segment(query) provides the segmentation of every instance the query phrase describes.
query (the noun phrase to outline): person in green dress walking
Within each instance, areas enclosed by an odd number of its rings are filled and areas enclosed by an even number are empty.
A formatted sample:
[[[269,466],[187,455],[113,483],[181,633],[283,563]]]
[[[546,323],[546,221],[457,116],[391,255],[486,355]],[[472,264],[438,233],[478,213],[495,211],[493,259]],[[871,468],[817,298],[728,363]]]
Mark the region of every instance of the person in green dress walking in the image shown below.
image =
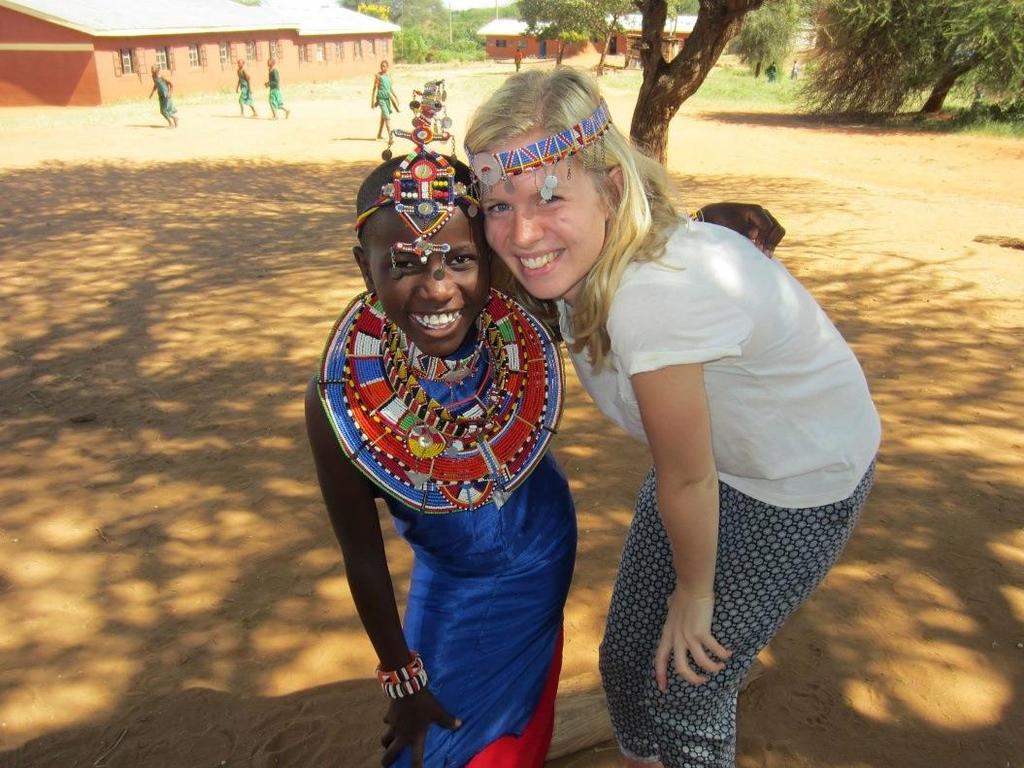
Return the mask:
[[[290,117],[290,111],[285,105],[280,88],[280,77],[275,65],[276,61],[272,58],[268,60],[268,80],[265,85],[269,88],[269,102],[271,111],[274,119],[277,119],[277,110],[284,110],[286,119]]]
[[[381,139],[386,126],[388,134],[388,147],[393,141],[390,117],[393,112],[399,112],[397,97],[393,89],[388,61],[384,60],[380,62],[380,70],[374,77],[371,99],[371,108],[380,107],[381,115],[377,139]]]
[[[237,63],[237,82],[236,91],[239,95],[240,114],[244,117],[245,113],[245,107],[248,106],[254,118],[258,117],[254,105],[250,80],[249,76],[245,68],[245,59],[239,59]]]
[[[178,124],[177,110],[172,100],[173,84],[169,80],[161,76],[161,72],[158,65],[154,65],[150,68],[154,84],[148,98],[152,98],[154,92],[158,94],[160,109],[160,113],[167,121],[169,127],[176,128]]]

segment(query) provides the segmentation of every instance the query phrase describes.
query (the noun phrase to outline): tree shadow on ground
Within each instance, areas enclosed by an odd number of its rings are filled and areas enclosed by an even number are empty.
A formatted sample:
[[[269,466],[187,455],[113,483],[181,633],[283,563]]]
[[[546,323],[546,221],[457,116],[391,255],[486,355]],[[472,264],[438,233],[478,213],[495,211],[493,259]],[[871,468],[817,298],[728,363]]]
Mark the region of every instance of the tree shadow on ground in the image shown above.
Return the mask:
[[[783,113],[751,111],[747,112],[733,111],[701,110],[690,114],[693,118],[737,125],[822,131],[847,135],[884,136],[919,136],[923,134],[947,134],[957,132],[946,120],[936,117],[905,115],[894,118],[880,115],[822,115],[803,113]]]
[[[318,495],[302,424],[302,394],[332,323],[362,283],[351,257],[352,199],[370,165],[192,162],[160,165],[49,166],[7,173],[0,184],[0,389],[1,619],[5,626],[0,684],[1,748],[25,747],[0,754],[1,765],[91,765],[129,728],[104,765],[189,765],[193,753],[253,765],[255,744],[278,766],[330,765],[312,756],[332,754],[339,765],[373,765],[381,707],[364,682],[375,662],[348,595],[337,549]],[[1019,532],[1019,454],[1002,449],[1021,427],[1020,330],[992,322],[1005,307],[942,268],[886,248],[877,232],[849,229],[808,238],[792,232],[778,256],[814,292],[861,356],[887,430],[876,488],[844,562],[773,644],[767,672],[741,699],[741,765],[886,766],[897,764],[887,748],[900,743],[900,766],[1000,766],[1024,752],[1023,736],[1009,727],[1021,702],[1020,624],[1011,601],[1024,587],[1012,550]],[[646,451],[600,419],[572,376],[556,452],[569,474],[580,512],[580,558],[568,611],[564,699],[594,694],[594,657],[634,494],[647,467]],[[786,212],[808,213],[823,205],[858,207],[858,197],[806,179],[679,178],[692,201],[770,194]],[[402,544],[388,536],[398,586],[408,579],[409,558]],[[943,700],[969,701],[973,720],[943,716]],[[166,717],[181,717],[175,742],[153,736]],[[904,670],[924,671],[926,690],[909,690]],[[829,271],[809,272],[811,257],[831,256]]]
[[[0,359],[3,458],[0,462],[4,563],[5,662],[0,683],[9,740],[20,724],[27,733],[115,711],[138,696],[165,695],[186,686],[210,685],[247,697],[275,688],[274,674],[334,664],[343,671],[346,658],[366,656],[359,620],[343,606],[348,600],[337,549],[319,501],[304,434],[301,397],[331,323],[361,284],[350,253],[353,192],[371,166],[275,166],[268,164],[192,163],[159,167],[120,166],[56,167],[8,173],[3,182],[3,355]],[[408,579],[408,557],[392,543],[397,583]]]

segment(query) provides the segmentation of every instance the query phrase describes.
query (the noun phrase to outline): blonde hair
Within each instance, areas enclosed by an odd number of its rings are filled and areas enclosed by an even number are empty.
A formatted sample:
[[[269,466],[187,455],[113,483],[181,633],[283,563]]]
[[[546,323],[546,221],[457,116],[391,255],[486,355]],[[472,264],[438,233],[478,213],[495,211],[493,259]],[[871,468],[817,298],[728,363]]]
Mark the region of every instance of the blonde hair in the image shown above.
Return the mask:
[[[661,165],[639,152],[613,124],[601,140],[582,149],[576,155],[611,212],[601,252],[582,284],[579,296],[573,307],[573,351],[587,350],[593,365],[600,369],[611,349],[606,324],[612,301],[626,267],[633,262],[656,260],[663,254],[667,235],[678,216],[671,202],[668,176]],[[468,152],[479,153],[529,132],[540,130],[553,134],[576,124],[593,114],[603,99],[592,77],[571,68],[562,67],[546,72],[533,70],[513,75],[476,111],[470,122],[465,141]],[[554,304],[530,298],[521,287],[509,285],[515,282],[505,269],[495,272],[495,285],[510,290],[549,323],[554,315]],[[618,167],[621,173],[621,193],[609,172]]]

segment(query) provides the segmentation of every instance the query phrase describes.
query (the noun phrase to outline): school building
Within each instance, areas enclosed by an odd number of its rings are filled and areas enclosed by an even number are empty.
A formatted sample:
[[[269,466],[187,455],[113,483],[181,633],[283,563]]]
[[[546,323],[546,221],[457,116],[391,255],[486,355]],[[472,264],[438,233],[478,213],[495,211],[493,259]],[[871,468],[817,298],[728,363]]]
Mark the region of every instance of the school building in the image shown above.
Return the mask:
[[[524,57],[547,58],[557,57],[560,44],[558,40],[527,35],[527,22],[511,19],[496,19],[478,30],[477,34],[485,38],[485,47],[488,57],[495,60],[512,59],[517,49],[522,50]],[[639,66],[639,53],[642,19],[641,14],[630,14],[619,19],[619,30],[609,41],[607,54],[612,55],[623,55],[627,66]],[[669,60],[677,54],[693,30],[697,17],[693,15],[682,15],[667,18],[662,41],[663,53]],[[564,54],[567,58],[586,51],[600,51],[605,41],[595,40],[581,43],[568,43]]]
[[[556,39],[539,38],[527,35],[527,22],[511,19],[495,19],[479,29],[477,35],[485,38],[485,48],[487,56],[494,60],[512,59],[517,49],[522,50],[524,57],[542,58],[557,58],[560,42]],[[567,58],[593,48],[590,42],[566,43],[564,56]]]
[[[629,14],[620,21],[622,31],[613,37],[615,53],[625,55],[625,67],[640,67],[640,49],[642,26],[642,16],[638,14]],[[662,54],[666,60],[670,60],[678,54],[693,30],[697,20],[697,15],[680,15],[667,17],[662,36]],[[610,54],[613,46],[609,46]]]
[[[43,105],[94,105],[147,97],[153,84],[149,69],[154,64],[167,72],[177,94],[235,88],[236,60],[244,57],[253,85],[263,85],[268,58],[274,58],[285,88],[289,83],[326,81],[356,74],[376,73],[380,59],[392,60],[394,24],[339,7],[334,0],[263,0],[257,7],[227,0],[0,0],[0,106]]]

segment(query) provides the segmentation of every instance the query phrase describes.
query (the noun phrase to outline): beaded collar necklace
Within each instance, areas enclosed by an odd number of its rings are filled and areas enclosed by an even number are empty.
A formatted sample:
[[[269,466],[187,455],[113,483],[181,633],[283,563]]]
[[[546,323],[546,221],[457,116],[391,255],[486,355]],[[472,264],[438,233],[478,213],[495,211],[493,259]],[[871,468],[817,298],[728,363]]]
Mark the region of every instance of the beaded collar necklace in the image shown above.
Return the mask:
[[[464,358],[453,360],[448,360],[420,353],[412,344],[406,346],[406,353],[413,371],[419,378],[440,381],[453,385],[463,380],[474,373],[480,357],[482,339],[478,339],[478,343],[474,347],[472,352]]]
[[[458,415],[453,414],[443,405],[426,393],[414,371],[409,358],[404,351],[404,334],[390,321],[386,324],[381,356],[387,378],[395,393],[422,422],[446,435],[461,437],[474,434],[490,419],[505,393],[503,389],[508,377],[508,360],[501,342],[500,334],[495,334],[491,327],[492,319],[485,310],[478,320],[481,333],[485,338],[494,374],[493,383],[483,397],[477,395],[469,409]],[[479,355],[483,345],[478,345],[473,355]]]
[[[445,403],[425,390],[426,377],[417,376],[405,337],[387,318],[378,298],[370,292],[357,298],[337,322],[325,348],[319,379],[320,398],[344,453],[376,486],[407,506],[428,514],[474,509],[492,502],[500,507],[543,457],[561,414],[563,378],[558,348],[545,328],[513,300],[494,289],[477,322],[481,341],[470,356],[477,355],[476,381],[466,378],[460,386],[473,389],[470,397]]]

